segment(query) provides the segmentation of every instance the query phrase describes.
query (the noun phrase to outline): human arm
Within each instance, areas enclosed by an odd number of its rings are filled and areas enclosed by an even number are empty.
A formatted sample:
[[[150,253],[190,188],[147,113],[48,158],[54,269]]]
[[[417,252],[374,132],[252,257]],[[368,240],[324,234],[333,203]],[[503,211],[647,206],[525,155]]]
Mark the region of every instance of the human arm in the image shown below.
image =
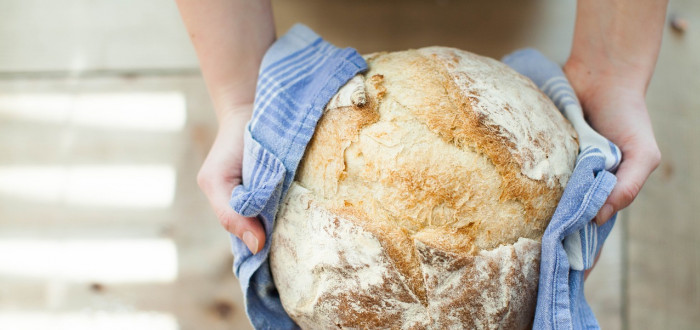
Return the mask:
[[[265,243],[265,232],[260,222],[255,218],[244,217],[234,212],[228,203],[233,188],[241,183],[244,128],[252,113],[253,104],[258,72],[263,55],[276,38],[270,0],[249,1],[245,0],[176,0],[182,18],[199,59],[201,70],[214,106],[218,123],[218,132],[212,147],[197,176],[198,184],[207,197],[221,224],[225,229],[240,238],[253,253],[257,253]]]
[[[577,13],[571,55],[563,68],[579,98],[588,121],[597,131],[619,146],[622,152],[622,161],[616,173],[618,181],[611,194],[596,217],[597,224],[603,224],[616,212],[628,206],[637,195],[648,177],[660,162],[660,152],[656,143],[645,101],[647,87],[654,70],[661,42],[667,0],[578,0]]]

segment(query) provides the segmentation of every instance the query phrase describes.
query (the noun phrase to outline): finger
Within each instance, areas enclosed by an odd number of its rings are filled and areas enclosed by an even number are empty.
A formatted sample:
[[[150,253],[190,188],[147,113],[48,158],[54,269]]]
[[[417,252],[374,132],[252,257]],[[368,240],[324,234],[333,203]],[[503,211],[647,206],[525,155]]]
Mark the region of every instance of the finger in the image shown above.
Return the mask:
[[[227,181],[223,180],[210,180],[204,176],[200,176],[198,179],[200,186],[207,197],[222,227],[243,241],[252,253],[255,254],[261,250],[265,243],[265,232],[259,220],[253,217],[244,217],[234,211],[228,203],[231,192],[240,180]]]
[[[599,211],[596,217],[596,221],[600,226],[609,220],[613,214],[629,206],[636,197],[649,176],[658,165],[660,161],[660,153],[654,142],[643,148],[633,149],[626,154],[623,150],[623,160],[616,174],[617,182],[610,195],[603,206]]]
[[[255,254],[261,250],[265,243],[265,232],[259,220],[253,217],[245,217],[240,215],[231,209],[227,202],[222,205],[217,206],[216,209],[217,216],[222,226],[229,232],[233,234],[244,242],[244,243],[253,254]]]

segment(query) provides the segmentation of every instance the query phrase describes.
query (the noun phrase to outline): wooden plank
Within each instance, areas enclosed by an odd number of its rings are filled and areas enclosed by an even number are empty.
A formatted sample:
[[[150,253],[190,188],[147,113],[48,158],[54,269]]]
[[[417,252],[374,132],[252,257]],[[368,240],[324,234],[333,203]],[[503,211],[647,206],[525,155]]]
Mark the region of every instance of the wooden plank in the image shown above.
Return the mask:
[[[700,98],[698,94],[700,88],[700,4],[696,1],[670,1],[669,14],[678,14],[689,22],[689,29],[683,34],[672,31],[667,25],[656,72],[648,91],[648,106],[663,159],[659,168],[650,178],[634,204],[630,207],[628,230],[629,244],[628,248],[629,256],[626,320],[630,329],[700,329],[700,237],[700,222],[696,209],[700,202],[700,129]]]

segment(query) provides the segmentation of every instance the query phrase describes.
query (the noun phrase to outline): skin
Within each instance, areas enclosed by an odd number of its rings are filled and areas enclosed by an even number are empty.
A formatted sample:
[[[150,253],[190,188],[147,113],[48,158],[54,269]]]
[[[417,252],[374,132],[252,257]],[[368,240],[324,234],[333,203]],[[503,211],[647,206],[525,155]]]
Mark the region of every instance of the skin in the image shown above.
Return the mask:
[[[655,67],[660,47],[668,0],[579,0],[577,4],[577,15],[571,54],[563,69],[576,92],[588,121],[593,128],[616,144],[622,150],[622,161],[616,174],[618,182],[594,220],[600,225],[604,224],[617,212],[630,205],[638,194],[648,177],[660,163],[661,155],[655,139],[645,100],[647,88]],[[584,277],[589,277],[592,268],[585,272]],[[594,267],[600,257],[600,253],[596,256]]]
[[[564,67],[564,71],[572,84],[582,104],[588,120],[594,128],[619,146],[623,154],[622,162],[617,173],[618,183],[595,219],[600,224],[605,223],[616,212],[628,206],[635,198],[650,174],[660,163],[660,153],[656,143],[645,103],[646,90],[654,69],[660,46],[667,0],[579,0],[571,55]],[[240,183],[244,128],[251,115],[257,75],[262,57],[275,38],[273,17],[269,0],[176,0],[182,17],[199,59],[202,72],[214,105],[219,124],[217,137],[198,174],[198,184],[207,197],[221,224],[226,230],[241,238],[253,253],[257,253],[265,244],[265,233],[258,219],[239,216],[229,208],[228,202],[232,189]]]
[[[638,194],[649,175],[660,164],[661,156],[654,135],[645,100],[647,88],[655,67],[661,43],[667,0],[579,0],[577,4],[577,16],[571,55],[563,69],[581,102],[588,121],[597,131],[620,147],[622,154],[622,161],[616,174],[618,182],[604,205],[596,216],[597,223],[601,225],[609,220],[613,214],[629,206]]]
[[[215,141],[198,174],[197,181],[200,187],[207,197],[222,226],[229,232],[242,239],[251,252],[256,253],[265,245],[265,232],[260,222],[255,218],[244,217],[234,212],[228,203],[233,188],[241,183],[244,128],[252,113],[255,90],[260,63],[265,52],[275,40],[275,32],[270,0],[209,0],[205,1],[189,0],[177,0],[177,4],[186,27],[199,59],[201,70],[214,106],[219,126]]]

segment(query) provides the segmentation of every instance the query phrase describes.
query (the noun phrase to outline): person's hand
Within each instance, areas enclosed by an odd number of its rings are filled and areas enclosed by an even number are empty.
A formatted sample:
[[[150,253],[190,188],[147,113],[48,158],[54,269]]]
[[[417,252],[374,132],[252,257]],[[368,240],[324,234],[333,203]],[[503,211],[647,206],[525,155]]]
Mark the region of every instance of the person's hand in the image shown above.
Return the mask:
[[[622,161],[616,173],[617,183],[610,195],[596,217],[596,222],[601,225],[608,221],[613,214],[625,208],[632,203],[650,174],[659,164],[661,157],[653,132],[645,101],[646,81],[637,81],[640,79],[596,71],[595,67],[569,60],[564,67],[564,71],[572,85],[582,105],[586,118],[593,128],[618,146],[622,153]]]
[[[257,218],[244,217],[236,213],[229,205],[229,201],[233,188],[241,183],[243,151],[243,135],[246,123],[250,119],[252,111],[252,104],[248,104],[223,112],[219,119],[219,129],[215,140],[197,176],[197,181],[200,187],[207,197],[221,224],[226,230],[242,240],[254,255],[265,245],[265,231]]]
[[[587,120],[594,129],[617,145],[622,153],[622,160],[616,173],[617,181],[616,185],[595,219],[599,226],[611,219],[612,215],[630,205],[638,194],[649,175],[659,164],[661,155],[655,140],[644,97],[645,84],[641,84],[633,78],[627,78],[596,72],[580,63],[569,61],[564,67],[564,71],[573,87],[581,103]],[[600,258],[601,249],[594,259],[594,265],[584,272],[584,280],[588,277]]]

